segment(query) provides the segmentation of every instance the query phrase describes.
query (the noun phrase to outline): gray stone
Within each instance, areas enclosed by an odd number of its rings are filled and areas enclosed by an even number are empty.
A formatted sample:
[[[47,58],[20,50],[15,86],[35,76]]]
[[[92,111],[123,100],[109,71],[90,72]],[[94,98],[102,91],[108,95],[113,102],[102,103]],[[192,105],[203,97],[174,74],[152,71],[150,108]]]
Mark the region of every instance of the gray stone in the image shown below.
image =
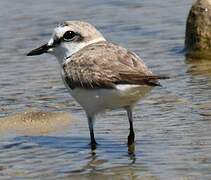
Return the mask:
[[[205,57],[210,56],[211,58],[211,0],[197,0],[193,5],[189,13],[187,20],[186,26],[185,45],[186,55],[191,57]]]

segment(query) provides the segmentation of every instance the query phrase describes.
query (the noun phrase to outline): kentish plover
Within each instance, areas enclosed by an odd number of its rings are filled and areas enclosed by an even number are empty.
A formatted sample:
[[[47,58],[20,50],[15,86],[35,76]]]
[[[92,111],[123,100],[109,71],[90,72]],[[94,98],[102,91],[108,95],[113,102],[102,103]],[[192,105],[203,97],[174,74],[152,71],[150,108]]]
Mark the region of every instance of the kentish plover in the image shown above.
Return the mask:
[[[112,43],[106,41],[102,34],[93,26],[87,22],[77,21],[67,21],[55,28],[51,39],[44,45],[31,51],[27,54],[28,56],[39,55],[44,53],[48,53],[56,56],[61,66],[61,73],[64,83],[68,89],[73,98],[82,106],[86,113],[88,120],[92,148],[95,147],[96,143],[94,135],[94,129],[93,127],[95,115],[105,110],[109,109],[124,108],[127,112],[128,120],[129,118],[130,132],[128,138],[128,145],[133,144],[135,135],[133,128],[132,108],[140,99],[154,87],[160,85],[157,79],[164,79],[165,77],[155,75],[149,70],[141,59],[134,53],[124,48]]]

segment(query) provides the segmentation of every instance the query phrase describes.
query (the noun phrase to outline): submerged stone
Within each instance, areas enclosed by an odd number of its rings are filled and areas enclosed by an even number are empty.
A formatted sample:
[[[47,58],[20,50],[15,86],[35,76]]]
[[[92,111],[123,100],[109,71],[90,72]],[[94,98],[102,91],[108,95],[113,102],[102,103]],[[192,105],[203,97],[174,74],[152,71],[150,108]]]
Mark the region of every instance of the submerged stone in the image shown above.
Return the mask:
[[[186,26],[185,45],[186,54],[187,56],[198,57],[205,57],[210,56],[211,59],[211,0],[197,0],[193,5],[191,9],[190,10],[187,20]]]

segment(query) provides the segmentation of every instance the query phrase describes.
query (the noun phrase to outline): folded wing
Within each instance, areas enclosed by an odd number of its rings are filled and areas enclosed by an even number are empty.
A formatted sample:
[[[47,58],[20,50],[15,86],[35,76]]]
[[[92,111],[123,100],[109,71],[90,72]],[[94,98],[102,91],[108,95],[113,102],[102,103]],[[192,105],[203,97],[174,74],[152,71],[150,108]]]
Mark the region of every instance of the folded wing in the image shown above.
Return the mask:
[[[143,61],[135,54],[123,48],[108,42],[99,42],[87,46],[71,56],[67,58],[63,65],[65,83],[66,82],[70,88],[80,87],[85,88],[115,88],[116,85],[121,84],[129,84],[144,85],[155,86],[160,85],[158,79],[165,79],[166,77],[154,75],[145,65]]]

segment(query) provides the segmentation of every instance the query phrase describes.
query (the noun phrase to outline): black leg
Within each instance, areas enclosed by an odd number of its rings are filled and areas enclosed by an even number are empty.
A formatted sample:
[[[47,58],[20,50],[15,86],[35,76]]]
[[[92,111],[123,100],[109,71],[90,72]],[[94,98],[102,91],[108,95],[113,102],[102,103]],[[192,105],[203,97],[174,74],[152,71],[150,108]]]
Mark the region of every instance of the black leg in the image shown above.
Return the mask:
[[[127,107],[126,110],[127,110],[127,114],[129,122],[130,128],[130,132],[128,138],[128,146],[132,145],[133,143],[134,145],[135,134],[133,128],[133,120],[132,111],[131,107]]]
[[[94,118],[90,116],[86,116],[88,117],[88,122],[90,134],[91,144],[90,142],[91,147],[93,150],[97,148],[96,147],[97,144],[95,140],[94,133],[94,127],[93,129],[94,123]]]

